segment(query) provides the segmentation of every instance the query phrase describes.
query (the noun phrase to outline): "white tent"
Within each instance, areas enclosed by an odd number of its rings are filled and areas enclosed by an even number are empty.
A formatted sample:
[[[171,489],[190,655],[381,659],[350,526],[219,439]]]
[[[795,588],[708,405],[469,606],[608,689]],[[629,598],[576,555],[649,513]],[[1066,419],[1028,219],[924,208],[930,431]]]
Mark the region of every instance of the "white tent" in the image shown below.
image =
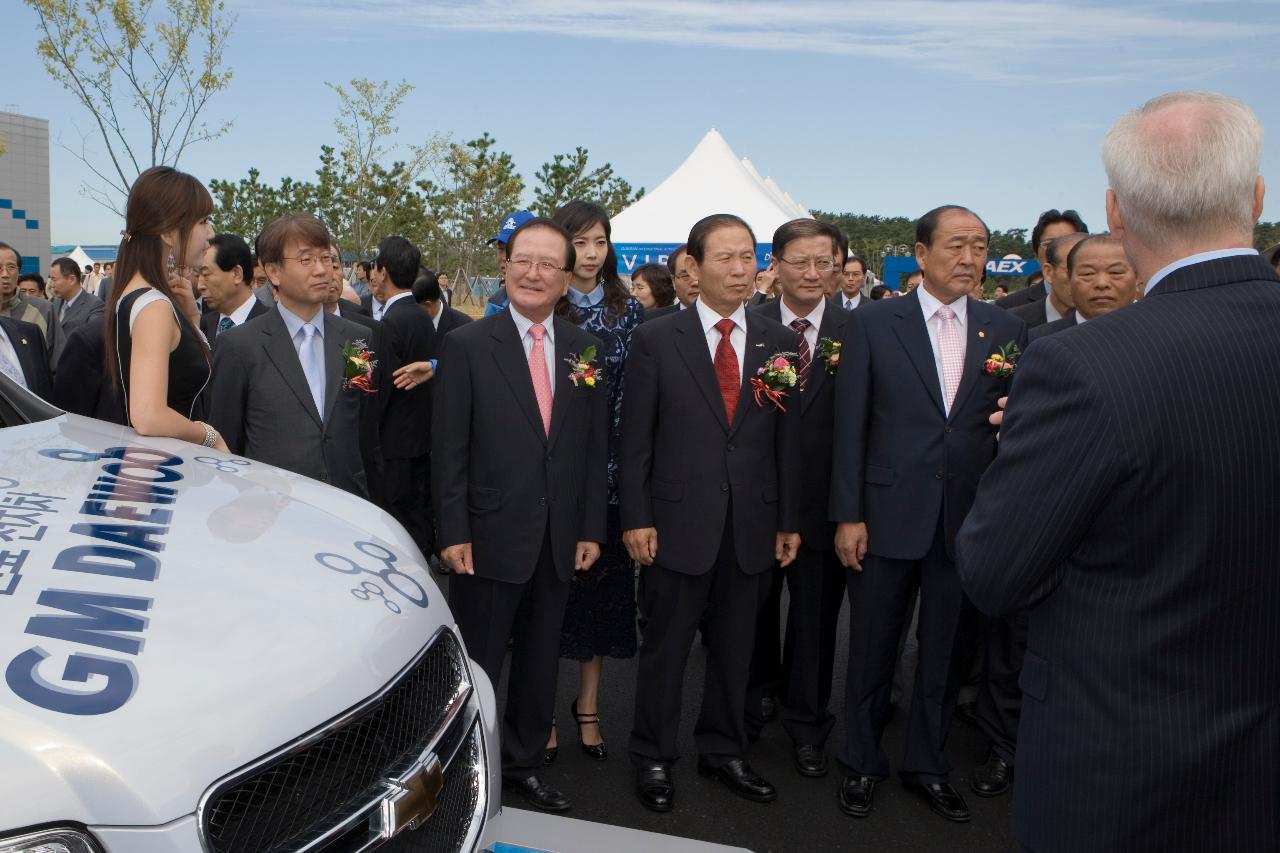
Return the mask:
[[[71,252],[65,255],[79,265],[82,271],[86,267],[92,265],[94,261],[84,250],[81,246],[77,245]]]
[[[623,265],[622,255],[629,248],[641,250],[648,247],[674,246],[685,241],[692,225],[705,216],[716,213],[734,213],[749,223],[759,242],[767,244],[778,227],[789,220],[810,215],[773,184],[769,184],[745,157],[741,161],[714,127],[705,135],[685,161],[662,183],[611,220],[612,239],[620,254],[620,272]]]

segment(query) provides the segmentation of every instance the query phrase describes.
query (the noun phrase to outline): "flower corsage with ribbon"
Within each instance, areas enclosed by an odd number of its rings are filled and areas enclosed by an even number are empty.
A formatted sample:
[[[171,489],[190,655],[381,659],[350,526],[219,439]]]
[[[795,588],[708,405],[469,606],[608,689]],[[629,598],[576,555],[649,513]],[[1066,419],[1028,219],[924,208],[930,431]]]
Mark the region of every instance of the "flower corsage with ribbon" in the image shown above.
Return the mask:
[[[837,370],[839,365],[842,342],[834,340],[830,338],[821,338],[818,342],[818,356],[824,360],[827,373],[834,374]]]
[[[589,346],[579,355],[572,355],[565,360],[572,368],[569,379],[575,386],[584,385],[592,388],[596,385],[598,369],[595,365],[597,351],[595,346]]]
[[[766,399],[779,411],[786,411],[783,401],[789,390],[796,386],[798,379],[797,361],[799,354],[792,352],[779,352],[769,357],[763,366],[759,368],[750,383],[758,406],[763,406]]]
[[[344,369],[344,390],[355,390],[367,393],[375,392],[372,379],[373,370],[377,363],[373,358],[373,354],[364,340],[356,340],[344,343],[342,350]]]
[[[998,351],[988,356],[983,365],[983,374],[1004,379],[1011,377],[1015,371],[1017,361],[1022,353],[1015,342],[1012,341],[1000,347]]]

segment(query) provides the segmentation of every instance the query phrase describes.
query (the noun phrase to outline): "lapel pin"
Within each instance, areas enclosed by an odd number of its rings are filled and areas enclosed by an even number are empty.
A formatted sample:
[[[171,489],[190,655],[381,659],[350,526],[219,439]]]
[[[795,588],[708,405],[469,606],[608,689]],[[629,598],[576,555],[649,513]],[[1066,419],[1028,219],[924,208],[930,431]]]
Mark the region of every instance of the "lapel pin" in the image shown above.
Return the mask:
[[[977,335],[981,338],[985,338],[985,331],[980,330]]]
[[[27,339],[22,337],[21,342],[23,345],[27,345],[28,343]]]
[[[757,342],[754,346],[758,348],[762,348],[766,345],[762,342]]]

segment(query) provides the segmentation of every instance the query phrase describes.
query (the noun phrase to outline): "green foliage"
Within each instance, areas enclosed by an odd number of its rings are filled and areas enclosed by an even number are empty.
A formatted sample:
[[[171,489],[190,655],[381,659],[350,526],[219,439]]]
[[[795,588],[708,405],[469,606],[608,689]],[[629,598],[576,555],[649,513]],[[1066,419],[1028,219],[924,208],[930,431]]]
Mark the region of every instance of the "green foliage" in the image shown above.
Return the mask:
[[[83,139],[79,151],[64,145],[102,182],[97,186],[83,185],[82,194],[119,213],[134,178],[145,169],[161,164],[177,166],[188,145],[219,138],[231,127],[230,121],[211,127],[200,118],[211,97],[228,87],[233,72],[223,67],[223,52],[235,18],[226,12],[222,0],[165,0],[157,16],[155,0],[24,0],[39,17],[37,51],[48,73],[74,95],[95,123],[97,134],[106,149],[104,156],[90,156],[88,135]]]
[[[588,171],[589,150],[578,145],[573,153],[554,155],[553,160],[544,164],[534,176],[538,183],[535,187],[533,211],[539,215],[550,216],[562,205],[573,200],[583,200],[597,204],[614,216],[644,195],[644,188],[634,191],[629,183],[615,174],[610,163]]]
[[[1280,243],[1280,222],[1260,222],[1255,225],[1254,234],[1254,245],[1260,252]]]

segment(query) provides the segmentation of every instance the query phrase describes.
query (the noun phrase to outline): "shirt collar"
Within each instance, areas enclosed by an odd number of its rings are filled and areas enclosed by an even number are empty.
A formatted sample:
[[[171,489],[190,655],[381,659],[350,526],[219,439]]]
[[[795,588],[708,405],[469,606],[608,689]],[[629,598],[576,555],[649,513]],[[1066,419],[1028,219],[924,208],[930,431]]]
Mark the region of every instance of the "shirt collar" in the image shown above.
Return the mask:
[[[534,325],[534,321],[526,317],[518,311],[512,306],[508,306],[513,320],[515,323],[521,339],[523,340],[529,333],[530,328]],[[554,343],[554,317],[550,316],[541,323],[545,330],[545,339]]]
[[[931,320],[943,303],[926,290],[923,284],[915,289],[918,294],[921,307],[926,323]],[[958,321],[962,327],[966,324],[967,307],[968,297],[962,297],[952,302],[950,306],[954,312]]]
[[[412,297],[412,290],[407,290],[396,294],[387,299],[385,303],[383,303],[383,309],[384,313],[394,303],[406,297]]]
[[[595,288],[588,292],[584,293],[571,286],[567,293],[570,303],[579,308],[591,308],[596,306],[601,303],[604,297],[604,288],[602,283],[598,283]]]
[[[704,304],[699,297],[694,303],[705,334],[709,335],[715,324],[724,318]],[[737,328],[742,329],[745,333],[746,327],[746,307],[740,304],[728,319],[732,320]]]
[[[1229,248],[1198,253],[1176,261],[1164,267],[1148,280],[1144,293],[1148,295],[1158,283],[1176,270],[1195,264],[1207,261],[1230,257],[1259,254],[1256,249],[1246,248]]]
[[[64,301],[64,308],[69,309],[81,295],[84,291],[83,287],[77,287],[75,294],[71,298]]]
[[[841,307],[845,307],[846,303],[851,301],[855,304],[853,306],[855,309],[859,305],[863,295],[859,292],[855,297],[847,297],[842,290],[839,294],[839,303]]]
[[[277,301],[277,307],[292,339],[297,337],[298,333],[307,322],[289,310],[281,303]],[[318,335],[323,339],[324,335],[324,311],[319,311],[311,322],[315,327]]]
[[[254,297],[251,295],[245,299],[239,307],[229,314],[222,314],[222,316],[229,317],[237,326],[242,324],[247,321],[249,313],[253,307]]]
[[[1074,312],[1075,324],[1079,325],[1087,322],[1087,318],[1083,317],[1083,316],[1078,310]]]
[[[807,319],[812,327],[820,329],[825,309],[825,299],[820,299],[815,307],[806,315],[802,317],[790,309],[784,297],[780,297],[780,314],[782,324],[788,326],[797,318]]]

